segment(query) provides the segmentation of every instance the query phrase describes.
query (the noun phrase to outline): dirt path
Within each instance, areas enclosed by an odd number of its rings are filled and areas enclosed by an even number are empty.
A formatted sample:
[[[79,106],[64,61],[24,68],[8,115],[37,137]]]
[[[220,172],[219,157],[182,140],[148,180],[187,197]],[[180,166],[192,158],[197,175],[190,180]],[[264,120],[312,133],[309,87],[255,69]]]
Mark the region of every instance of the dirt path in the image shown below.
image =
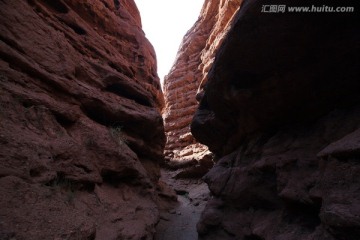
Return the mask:
[[[209,197],[209,191],[206,184],[199,180],[176,180],[172,178],[176,173],[175,172],[163,171],[162,176],[163,180],[178,193],[178,202],[175,208],[161,213],[161,217],[156,229],[155,240],[194,240],[198,239],[196,228],[196,225],[200,217],[202,211]]]

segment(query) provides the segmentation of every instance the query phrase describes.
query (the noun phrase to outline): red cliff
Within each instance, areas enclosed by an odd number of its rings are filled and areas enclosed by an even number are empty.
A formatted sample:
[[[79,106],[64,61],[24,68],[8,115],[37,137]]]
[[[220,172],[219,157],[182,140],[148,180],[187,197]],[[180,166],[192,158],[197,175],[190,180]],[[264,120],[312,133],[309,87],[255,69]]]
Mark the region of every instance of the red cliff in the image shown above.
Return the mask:
[[[199,17],[197,21],[184,37],[179,49],[175,62],[169,74],[165,77],[164,88],[164,92],[166,105],[163,114],[167,139],[165,150],[166,157],[171,161],[186,161],[208,159],[211,155],[206,146],[200,144],[195,140],[190,132],[190,124],[196,108],[198,104],[195,97],[198,89],[202,82],[206,82],[207,73],[214,59],[214,55],[227,32],[234,14],[238,10],[241,0],[235,0],[227,1],[221,0],[206,0],[203,6]]]
[[[216,164],[204,177],[214,198],[208,202],[197,227],[201,239],[242,240],[319,240],[351,240],[360,239],[360,148],[359,41],[359,20],[356,12],[330,13],[263,13],[264,1],[255,0],[244,2],[234,18],[233,24],[217,53],[207,81],[199,95],[201,101],[193,119],[191,127],[194,137],[216,154]],[[311,1],[317,5],[338,6],[338,1]],[[306,6],[305,1],[290,1],[285,6]],[[269,6],[284,5],[282,1],[266,1]],[[342,1],[342,6],[358,7],[351,1]]]
[[[0,163],[0,239],[152,239],[155,224],[158,220],[157,196],[159,172],[158,163],[162,159],[165,140],[162,118],[160,112],[164,102],[157,74],[155,52],[142,31],[139,13],[133,0],[97,0],[6,0],[0,2]]]

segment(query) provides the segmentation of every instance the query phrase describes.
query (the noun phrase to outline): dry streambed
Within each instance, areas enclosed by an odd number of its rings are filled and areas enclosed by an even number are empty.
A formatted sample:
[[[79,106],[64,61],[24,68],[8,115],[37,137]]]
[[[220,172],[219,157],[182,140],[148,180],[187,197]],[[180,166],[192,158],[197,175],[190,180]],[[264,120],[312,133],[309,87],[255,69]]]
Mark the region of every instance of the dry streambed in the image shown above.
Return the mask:
[[[196,229],[196,225],[200,217],[202,211],[209,197],[209,191],[207,185],[200,180],[174,180],[173,177],[177,172],[163,171],[162,174],[162,180],[165,182],[176,191],[179,200],[173,209],[163,211],[156,229],[155,240],[162,240],[174,239],[179,240],[194,240],[198,238],[198,235]]]

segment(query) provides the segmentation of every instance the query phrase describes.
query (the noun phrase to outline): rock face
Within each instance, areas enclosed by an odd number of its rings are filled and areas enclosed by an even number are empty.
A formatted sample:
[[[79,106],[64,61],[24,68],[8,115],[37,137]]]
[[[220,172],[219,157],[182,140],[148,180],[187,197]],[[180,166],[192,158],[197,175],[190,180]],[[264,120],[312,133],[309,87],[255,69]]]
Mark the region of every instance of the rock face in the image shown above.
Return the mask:
[[[157,195],[157,183],[159,176],[158,162],[162,160],[165,141],[164,129],[160,111],[164,102],[157,74],[154,50],[142,32],[139,12],[132,0],[117,1],[107,0],[96,1],[90,0],[6,0],[0,2],[0,120],[0,239],[152,239],[155,224],[158,220]]]
[[[351,240],[360,239],[360,140],[360,118],[359,44],[359,24],[354,13],[285,13],[271,14],[261,13],[263,1],[245,1],[235,16],[233,25],[217,54],[214,64],[208,75],[208,81],[201,94],[202,98],[191,126],[194,137],[216,154],[217,163],[205,177],[214,198],[209,201],[197,226],[201,239],[286,240],[346,239]],[[336,1],[317,2],[316,5],[337,6]],[[288,6],[304,6],[304,1],[291,1]],[[269,5],[285,4],[281,1],[269,1]],[[356,6],[345,0],[343,6]]]
[[[165,156],[169,159],[175,161],[183,161],[207,159],[211,159],[211,154],[205,146],[196,142],[190,132],[190,124],[198,104],[195,98],[197,90],[202,81],[205,81],[208,70],[213,61],[215,52],[222,41],[234,14],[240,6],[241,0],[232,0],[228,1],[222,0],[206,0],[197,21],[184,37],[179,49],[175,62],[169,74],[165,77],[164,90],[165,100],[166,104],[163,115],[167,140],[165,151]]]

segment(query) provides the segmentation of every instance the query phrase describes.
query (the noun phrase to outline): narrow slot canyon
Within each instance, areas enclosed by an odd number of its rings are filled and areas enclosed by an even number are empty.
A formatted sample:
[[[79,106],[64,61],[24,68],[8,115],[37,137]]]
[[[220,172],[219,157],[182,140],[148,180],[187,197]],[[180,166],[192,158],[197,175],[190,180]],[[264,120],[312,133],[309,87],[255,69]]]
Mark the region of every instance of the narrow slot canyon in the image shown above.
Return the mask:
[[[173,65],[162,83],[159,77],[156,50],[145,35],[141,13],[134,0],[0,0],[0,240],[303,240],[360,240],[360,120],[359,3],[348,0],[285,1],[277,0],[204,0],[198,19],[182,39]]]

